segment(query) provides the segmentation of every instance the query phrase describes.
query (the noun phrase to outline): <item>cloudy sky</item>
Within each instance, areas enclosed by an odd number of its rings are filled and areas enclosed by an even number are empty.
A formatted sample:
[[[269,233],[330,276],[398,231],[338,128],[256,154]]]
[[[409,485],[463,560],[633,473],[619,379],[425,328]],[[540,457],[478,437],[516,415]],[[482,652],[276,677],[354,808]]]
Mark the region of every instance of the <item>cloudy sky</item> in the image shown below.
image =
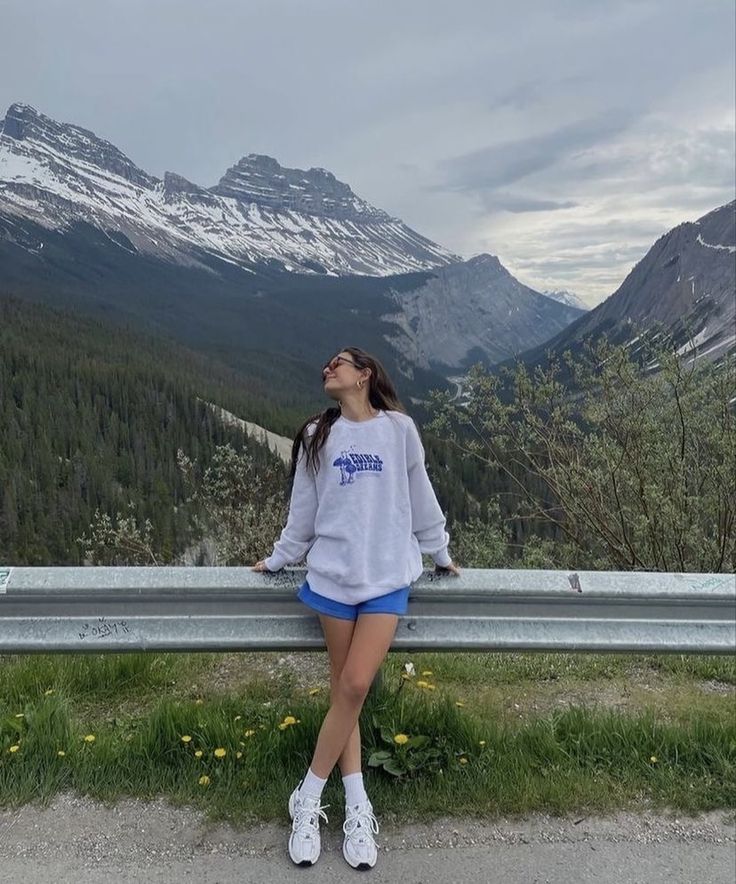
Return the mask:
[[[113,142],[143,168],[158,176],[168,169],[209,187],[245,153],[265,153],[292,167],[326,167],[361,196],[463,256],[489,251],[523,282],[539,289],[568,288],[593,305],[612,293],[657,237],[684,220],[692,220],[735,197],[735,14],[732,0],[373,0],[117,0],[0,0],[0,118],[10,103],[21,100],[53,118],[82,125]]]

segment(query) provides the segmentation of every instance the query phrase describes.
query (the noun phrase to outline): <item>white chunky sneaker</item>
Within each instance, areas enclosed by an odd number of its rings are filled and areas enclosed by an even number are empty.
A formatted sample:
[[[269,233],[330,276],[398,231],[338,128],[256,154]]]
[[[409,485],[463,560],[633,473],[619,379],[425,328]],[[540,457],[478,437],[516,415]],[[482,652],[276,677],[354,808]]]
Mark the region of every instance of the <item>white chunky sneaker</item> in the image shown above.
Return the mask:
[[[289,841],[289,854],[293,862],[298,865],[313,865],[320,856],[321,843],[319,829],[319,818],[322,817],[327,823],[327,818],[319,799],[308,796],[299,796],[299,785],[290,796],[288,804],[289,814],[292,820],[292,830]]]
[[[375,866],[377,858],[377,848],[373,835],[378,833],[378,825],[370,801],[366,800],[359,804],[346,806],[346,817],[343,827],[344,835],[343,854],[348,864],[357,869],[366,870]]]

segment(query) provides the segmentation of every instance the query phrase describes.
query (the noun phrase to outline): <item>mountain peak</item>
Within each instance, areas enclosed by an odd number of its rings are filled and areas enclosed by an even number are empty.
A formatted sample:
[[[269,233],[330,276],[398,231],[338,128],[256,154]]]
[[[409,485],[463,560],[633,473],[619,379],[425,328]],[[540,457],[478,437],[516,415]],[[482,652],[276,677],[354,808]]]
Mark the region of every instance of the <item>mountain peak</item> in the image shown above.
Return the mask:
[[[18,143],[18,149],[22,152],[26,145],[36,144],[41,146],[46,154],[50,154],[57,159],[81,160],[120,176],[133,183],[146,188],[154,186],[159,181],[139,168],[114,145],[90,131],[72,124],[61,123],[41,113],[31,106],[23,103],[13,103],[8,109],[0,135],[9,137]]]
[[[31,136],[39,128],[44,128],[49,124],[53,125],[54,121],[41,114],[32,106],[19,102],[10,105],[6,114],[3,126],[2,134],[18,140]]]
[[[243,157],[233,166],[229,168],[216,186],[209,189],[212,194],[234,198],[242,202],[255,203],[265,208],[283,211],[293,211],[309,215],[324,215],[353,220],[391,220],[389,216],[358,197],[346,183],[340,181],[328,170],[321,168],[312,168],[305,170],[281,166],[277,160],[269,156],[251,153]]]

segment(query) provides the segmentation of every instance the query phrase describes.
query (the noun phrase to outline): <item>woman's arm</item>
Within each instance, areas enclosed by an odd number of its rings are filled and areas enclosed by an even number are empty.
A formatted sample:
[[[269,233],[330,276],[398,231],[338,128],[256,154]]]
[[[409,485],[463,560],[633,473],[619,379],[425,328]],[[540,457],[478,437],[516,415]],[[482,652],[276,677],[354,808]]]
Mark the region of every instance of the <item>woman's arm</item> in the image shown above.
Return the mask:
[[[262,562],[268,571],[278,571],[287,564],[300,561],[305,556],[315,539],[315,518],[317,510],[317,492],[314,474],[306,469],[306,449],[302,446],[294,478],[287,521],[279,539],[274,546],[273,553]]]
[[[407,462],[412,519],[412,532],[417,538],[421,552],[430,555],[438,566],[446,568],[453,563],[448,552],[449,535],[445,529],[446,521],[427,473],[425,465],[425,452],[415,423],[412,419],[407,434]]]

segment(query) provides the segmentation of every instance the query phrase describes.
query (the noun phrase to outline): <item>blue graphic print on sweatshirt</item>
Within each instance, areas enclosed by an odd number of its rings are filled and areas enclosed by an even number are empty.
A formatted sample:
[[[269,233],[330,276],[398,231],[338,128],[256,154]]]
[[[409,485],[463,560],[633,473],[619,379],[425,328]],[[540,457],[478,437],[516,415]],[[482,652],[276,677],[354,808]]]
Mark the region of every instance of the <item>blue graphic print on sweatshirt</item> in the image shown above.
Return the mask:
[[[383,470],[383,460],[376,454],[355,453],[353,444],[350,451],[342,450],[340,456],[334,460],[332,466],[340,469],[340,485],[352,484],[356,473],[363,473],[374,474]]]

